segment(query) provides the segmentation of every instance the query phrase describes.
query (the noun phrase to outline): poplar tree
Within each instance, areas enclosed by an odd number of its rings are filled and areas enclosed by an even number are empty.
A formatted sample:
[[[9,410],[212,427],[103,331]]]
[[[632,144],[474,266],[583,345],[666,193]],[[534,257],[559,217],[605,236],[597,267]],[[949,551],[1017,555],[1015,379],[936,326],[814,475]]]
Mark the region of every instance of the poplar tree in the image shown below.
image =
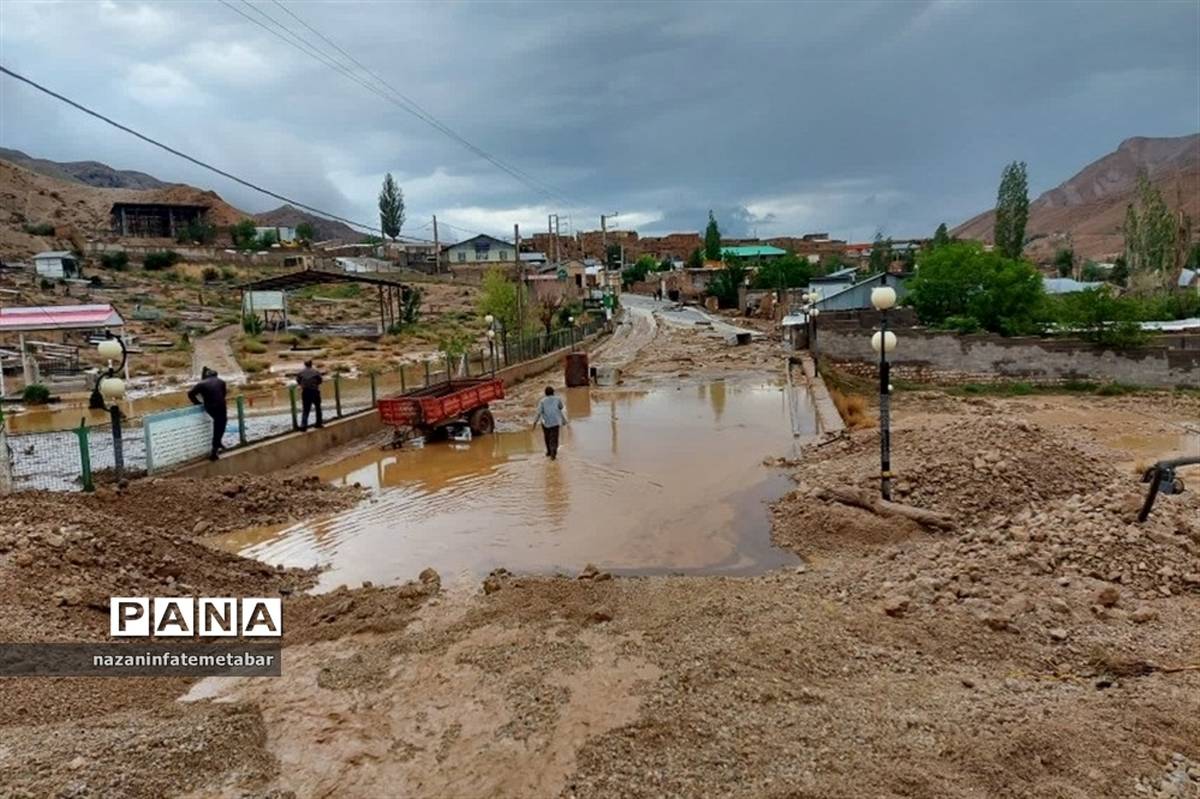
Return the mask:
[[[394,241],[399,235],[405,219],[405,211],[403,193],[389,172],[385,176],[379,196],[379,208],[382,233]]]
[[[995,214],[994,238],[996,249],[1004,256],[1011,259],[1019,259],[1022,253],[1029,208],[1027,189],[1026,163],[1014,161],[1005,167],[1000,183]]]
[[[708,222],[705,233],[705,257],[709,260],[714,261],[721,260],[722,251],[721,250],[720,231],[712,210],[710,210],[709,215]]]

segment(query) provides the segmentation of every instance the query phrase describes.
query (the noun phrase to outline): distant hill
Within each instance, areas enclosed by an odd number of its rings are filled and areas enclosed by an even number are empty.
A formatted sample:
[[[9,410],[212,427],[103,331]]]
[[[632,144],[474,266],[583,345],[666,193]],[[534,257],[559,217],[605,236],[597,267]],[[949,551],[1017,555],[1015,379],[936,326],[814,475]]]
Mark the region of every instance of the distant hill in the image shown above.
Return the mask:
[[[254,219],[262,225],[271,226],[294,227],[305,221],[313,226],[317,241],[338,240],[354,244],[364,239],[364,234],[341,222],[329,220],[298,209],[290,205],[284,205],[270,211],[254,215]]]
[[[40,174],[60,180],[79,183],[99,188],[112,188],[142,190],[167,188],[172,185],[145,173],[129,170],[118,170],[102,163],[93,161],[59,162],[31,157],[20,151],[0,147],[0,159],[13,163]]]
[[[1127,205],[1134,199],[1138,171],[1144,169],[1171,209],[1181,208],[1200,224],[1200,137],[1199,133],[1183,137],[1163,138],[1136,137],[1123,141],[1115,151],[1090,164],[1071,178],[1041,195],[1030,204],[1026,254],[1036,260],[1049,260],[1057,250],[1070,244],[1081,258],[1106,259],[1120,254],[1124,247],[1122,229]],[[951,231],[955,236],[992,242],[995,212],[990,210],[976,216]]]
[[[181,184],[166,184],[159,189],[102,188],[46,175],[0,159],[0,258],[27,258],[40,250],[61,249],[72,244],[68,239],[58,239],[51,235],[42,235],[30,231],[45,225],[72,230],[79,237],[104,240],[111,237],[110,211],[115,202],[192,204],[209,206],[209,220],[220,228],[227,228],[249,215],[223,201],[216,193]]]

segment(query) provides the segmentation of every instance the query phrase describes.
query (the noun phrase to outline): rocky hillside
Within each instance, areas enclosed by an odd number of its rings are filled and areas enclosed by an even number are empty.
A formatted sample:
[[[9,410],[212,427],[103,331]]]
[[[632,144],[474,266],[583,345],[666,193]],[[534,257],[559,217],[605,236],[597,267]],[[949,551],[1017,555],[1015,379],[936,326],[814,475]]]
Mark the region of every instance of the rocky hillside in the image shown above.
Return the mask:
[[[129,170],[119,170],[102,163],[93,161],[59,162],[32,157],[18,150],[0,148],[0,159],[23,167],[37,173],[60,180],[79,183],[100,188],[119,188],[141,190],[166,188],[171,185],[145,173]]]
[[[337,240],[349,243],[360,242],[365,234],[343,223],[319,217],[289,205],[283,205],[276,209],[255,215],[254,218],[262,225],[294,227],[304,222],[311,224],[315,230],[316,240],[320,241]]]
[[[158,202],[208,205],[210,221],[220,227],[228,227],[249,215],[229,205],[214,192],[180,184],[165,184],[159,189],[100,188],[50,177],[0,159],[0,258],[26,259],[38,251],[71,247],[70,232],[83,239],[106,239],[110,237],[110,210],[114,202]],[[63,237],[35,235],[30,230],[43,225],[53,225]]]
[[[1200,220],[1200,133],[1182,137],[1166,138],[1138,137],[1124,140],[1115,151],[1094,162],[1060,185],[1044,193],[1031,203],[1027,235],[1029,242],[1025,253],[1036,259],[1050,259],[1057,249],[1070,245],[1082,257],[1101,259],[1115,256],[1123,250],[1122,226],[1127,205],[1134,199],[1138,172],[1144,168],[1171,208],[1181,208],[1195,219]],[[959,237],[992,241],[995,211],[988,211],[976,216],[951,231]]]

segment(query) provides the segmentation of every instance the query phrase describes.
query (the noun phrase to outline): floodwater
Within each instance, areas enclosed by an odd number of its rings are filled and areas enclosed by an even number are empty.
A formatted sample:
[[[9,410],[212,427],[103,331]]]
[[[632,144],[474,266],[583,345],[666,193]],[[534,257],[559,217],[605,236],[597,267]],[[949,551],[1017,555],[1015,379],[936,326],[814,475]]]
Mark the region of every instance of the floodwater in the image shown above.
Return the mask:
[[[500,432],[464,443],[436,442],[417,450],[368,450],[319,470],[321,478],[337,483],[360,483],[376,490],[374,498],[349,511],[304,523],[243,531],[220,538],[217,545],[275,564],[327,567],[319,587],[404,581],[430,565],[444,575],[480,575],[501,566],[520,573],[576,572],[588,563],[619,573],[753,573],[796,562],[794,555],[769,545],[769,502],[787,492],[789,478],[763,464],[764,457],[793,454],[798,440],[817,433],[813,406],[804,389],[763,382],[717,382],[644,390],[568,389],[565,397],[570,424],[563,431],[558,460],[545,458],[540,429]]]

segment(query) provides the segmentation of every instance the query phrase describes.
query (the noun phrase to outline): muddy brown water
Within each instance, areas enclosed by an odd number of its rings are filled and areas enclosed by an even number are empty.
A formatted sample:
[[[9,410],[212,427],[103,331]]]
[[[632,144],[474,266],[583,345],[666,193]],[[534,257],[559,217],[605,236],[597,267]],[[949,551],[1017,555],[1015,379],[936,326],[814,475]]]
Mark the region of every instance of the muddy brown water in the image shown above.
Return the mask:
[[[518,573],[576,572],[589,562],[619,573],[753,573],[797,562],[792,554],[770,546],[770,502],[789,490],[788,477],[762,464],[765,456],[792,455],[799,440],[816,433],[815,413],[805,390],[764,382],[717,382],[644,390],[569,389],[565,397],[570,424],[564,429],[558,460],[546,459],[540,430],[507,430],[464,443],[438,442],[413,450],[368,450],[318,470],[321,477],[332,482],[359,483],[377,489],[374,498],[349,511],[298,524],[248,530],[219,538],[216,545],[273,563],[327,567],[319,588],[409,580],[428,565],[445,575],[476,576],[501,566]]]

